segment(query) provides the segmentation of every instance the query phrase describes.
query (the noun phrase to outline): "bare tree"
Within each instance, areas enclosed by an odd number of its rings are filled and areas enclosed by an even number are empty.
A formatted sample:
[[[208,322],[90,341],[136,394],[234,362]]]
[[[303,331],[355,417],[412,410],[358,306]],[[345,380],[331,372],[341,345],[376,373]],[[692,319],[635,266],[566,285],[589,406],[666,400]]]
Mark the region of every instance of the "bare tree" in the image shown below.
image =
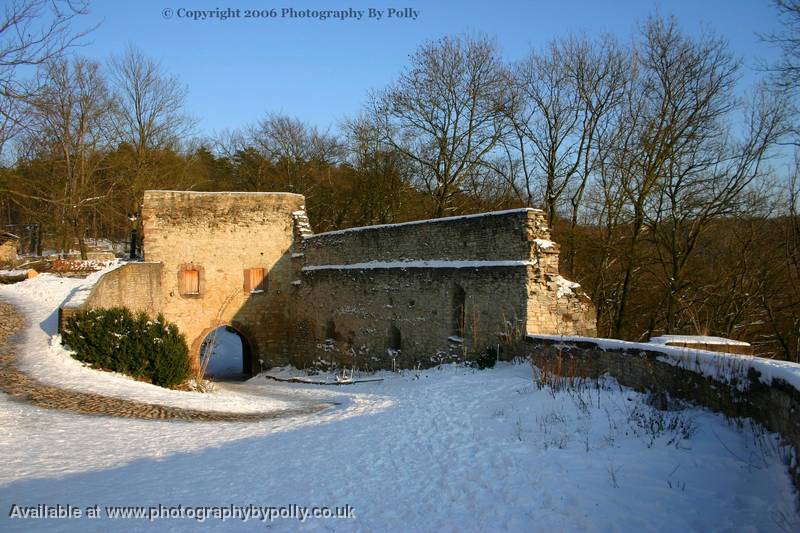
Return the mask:
[[[784,31],[769,34],[762,37],[765,41],[778,47],[782,53],[781,59],[775,64],[768,67],[776,76],[778,83],[785,88],[796,93],[800,87],[800,0],[771,0],[778,13]]]
[[[0,129],[0,149],[16,130],[14,128],[22,116],[19,112],[18,100],[28,95],[29,85],[19,78],[19,68],[39,66],[59,56],[68,48],[78,43],[90,30],[73,31],[71,25],[74,19],[88,12],[88,0],[8,0],[0,13]]]
[[[379,127],[368,115],[362,115],[345,123],[343,129],[345,133],[348,152],[348,161],[354,170],[357,181],[356,189],[350,197],[357,196],[359,214],[355,218],[354,223],[361,225],[394,223],[402,208],[403,191],[408,185],[403,176],[405,172],[403,156],[385,142]]]
[[[681,174],[680,168],[692,169],[699,164],[706,164],[704,147],[712,146],[718,132],[717,125],[735,105],[730,92],[736,80],[738,64],[730,55],[724,42],[711,36],[696,40],[681,33],[675,20],[653,18],[644,25],[641,49],[638,53],[638,75],[628,93],[626,124],[627,133],[618,141],[617,170],[621,177],[630,214],[624,273],[617,297],[616,314],[612,331],[615,336],[622,334],[634,275],[641,266],[638,245],[658,192],[664,180]]]
[[[115,100],[113,120],[114,132],[117,140],[130,148],[132,156],[128,162],[117,169],[119,185],[124,186],[128,197],[127,213],[133,214],[138,213],[144,189],[163,186],[165,174],[171,170],[159,164],[159,151],[175,147],[192,132],[195,122],[185,113],[184,108],[188,90],[177,78],[166,73],[158,62],[147,57],[134,47],[128,47],[123,54],[111,58],[107,66]],[[142,226],[139,220],[137,227]]]
[[[255,191],[262,191],[279,190],[280,186],[275,178],[272,162],[260,151],[249,143],[249,139],[247,133],[240,130],[224,130],[217,135],[213,144],[215,152],[231,164],[232,168],[232,185],[236,190]]]
[[[756,94],[745,118],[747,130],[741,140],[734,140],[726,127],[712,123],[707,124],[703,135],[695,134],[692,142],[685,145],[683,150],[670,156],[662,179],[659,184],[653,209],[648,215],[649,236],[653,239],[661,268],[665,290],[663,327],[669,333],[677,328],[680,295],[687,287],[686,268],[694,254],[698,240],[719,219],[732,216],[748,207],[746,190],[764,175],[763,163],[778,140],[786,131],[786,99],[779,94],[763,88]]]
[[[531,196],[535,187],[551,224],[555,218],[558,203],[572,176],[578,170],[583,154],[584,131],[580,127],[582,106],[579,95],[566,66],[568,60],[562,43],[553,42],[544,54],[532,53],[515,67],[516,106],[511,116],[514,132],[513,137],[520,159],[520,167],[527,194]]]
[[[47,162],[49,185],[36,195],[36,199],[45,201],[51,206],[63,229],[62,248],[67,249],[77,239],[82,258],[86,258],[85,240],[89,215],[111,192],[113,184],[103,183],[102,176],[109,147],[113,140],[110,120],[113,112],[113,100],[97,63],[80,58],[69,61],[61,59],[50,61],[42,67],[35,88],[26,102],[26,113],[30,118],[21,142],[36,158]]]
[[[505,175],[510,181],[521,184],[516,190],[525,189],[525,203],[531,206],[534,193],[541,199],[551,225],[560,207],[567,207],[570,224],[566,263],[571,273],[574,267],[574,234],[586,187],[600,157],[604,157],[608,144],[605,139],[613,130],[613,121],[618,119],[629,67],[619,46],[612,38],[606,37],[594,42],[581,38],[571,38],[552,42],[543,54],[532,53],[515,67],[515,104],[510,115],[512,130],[503,140],[509,168],[517,171]],[[567,195],[570,203],[563,201]]]
[[[425,188],[434,200],[433,216],[440,217],[451,211],[454,196],[460,192],[466,180],[477,173],[479,168],[486,163],[506,128],[506,107],[510,104],[509,77],[500,59],[495,44],[488,39],[463,36],[446,38],[423,44],[411,58],[411,64],[401,75],[398,81],[387,89],[372,95],[367,112],[380,121],[386,143],[407,159],[418,184]]]
[[[793,133],[786,143],[800,146],[800,125],[797,120],[800,116],[797,99],[800,95],[800,0],[773,0],[772,2],[777,11],[783,30],[762,36],[763,40],[777,47],[782,52],[779,60],[773,64],[766,66],[766,70],[771,73],[773,81],[776,87],[787,92],[794,99],[788,102],[794,116]]]
[[[130,144],[143,160],[147,152],[164,148],[177,146],[181,138],[191,134],[195,121],[187,116],[184,109],[188,90],[176,77],[166,74],[159,63],[143,55],[141,51],[131,46],[122,55],[113,57],[109,63],[109,73],[117,101],[117,115],[114,120],[121,141]]]
[[[325,132],[321,132],[297,119],[277,114],[269,114],[248,130],[248,142],[253,146],[268,160],[281,170],[290,191],[309,196],[313,195],[313,184],[309,178],[313,169],[319,165],[332,164],[341,159],[341,148],[336,138]]]
[[[773,218],[773,230],[768,234],[773,239],[766,247],[764,242],[758,243],[761,247],[772,253],[761,262],[767,275],[763,276],[765,290],[759,294],[761,298],[760,302],[766,314],[765,322],[769,325],[769,333],[779,347],[780,358],[800,362],[800,217],[798,211],[798,204],[800,197],[800,154],[796,153],[794,166],[788,179],[783,181],[782,185],[786,192],[782,199],[785,204],[779,209],[773,210],[780,215]]]

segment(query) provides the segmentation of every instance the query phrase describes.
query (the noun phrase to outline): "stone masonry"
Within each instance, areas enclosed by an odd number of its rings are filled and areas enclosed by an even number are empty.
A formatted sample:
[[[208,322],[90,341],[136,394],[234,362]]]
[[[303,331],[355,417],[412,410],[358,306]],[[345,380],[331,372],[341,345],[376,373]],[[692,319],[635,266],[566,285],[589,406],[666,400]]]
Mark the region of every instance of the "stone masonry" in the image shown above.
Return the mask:
[[[146,262],[130,264],[104,275],[89,296],[62,307],[62,317],[83,308],[126,306],[153,314],[161,313],[185,334],[196,361],[206,335],[221,325],[231,326],[241,335],[245,349],[244,370],[252,374],[263,368],[287,364],[303,367],[335,364],[368,368],[428,366],[451,360],[464,360],[514,341],[526,333],[595,334],[594,308],[577,286],[558,275],[558,245],[552,242],[543,212],[529,208],[458,217],[352,229],[314,235],[304,211],[304,197],[287,193],[213,193],[146,191],[142,213]]]
[[[594,310],[587,298],[569,288],[572,284],[558,276],[558,246],[551,241],[544,213],[530,208],[515,210],[337,231],[309,236],[303,239],[298,294],[304,303],[298,308],[298,339],[306,340],[297,353],[317,360],[371,367],[399,367],[427,366],[473,356],[528,332],[595,334]]]

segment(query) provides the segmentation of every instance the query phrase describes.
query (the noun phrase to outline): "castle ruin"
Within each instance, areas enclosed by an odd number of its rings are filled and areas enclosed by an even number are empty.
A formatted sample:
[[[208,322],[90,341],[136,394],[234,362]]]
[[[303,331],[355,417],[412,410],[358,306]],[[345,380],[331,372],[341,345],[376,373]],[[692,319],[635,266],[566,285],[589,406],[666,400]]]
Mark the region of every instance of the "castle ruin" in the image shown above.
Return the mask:
[[[594,307],[578,286],[560,277],[558,245],[551,240],[543,211],[522,209],[350,229],[313,234],[304,210],[304,197],[288,193],[224,193],[146,191],[143,204],[144,262],[126,264],[103,275],[87,297],[66,302],[61,308],[61,322],[80,309],[122,306],[164,316],[183,331],[196,361],[206,336],[220,326],[231,326],[243,338],[245,374],[254,374],[262,368],[291,364],[299,368],[334,363],[362,368],[407,368],[473,358],[486,350],[501,348],[529,333],[593,336],[596,332]]]

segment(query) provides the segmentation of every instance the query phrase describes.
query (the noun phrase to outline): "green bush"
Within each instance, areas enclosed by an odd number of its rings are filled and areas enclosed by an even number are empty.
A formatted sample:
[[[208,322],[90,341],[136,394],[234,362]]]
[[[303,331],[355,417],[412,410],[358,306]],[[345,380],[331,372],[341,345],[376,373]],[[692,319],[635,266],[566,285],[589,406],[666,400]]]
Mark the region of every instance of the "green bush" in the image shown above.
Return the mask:
[[[62,343],[73,351],[73,357],[95,368],[119,372],[138,378],[144,378],[161,387],[174,387],[185,381],[189,376],[191,368],[186,341],[175,325],[168,322],[160,314],[156,320],[151,320],[143,311],[135,315],[127,308],[110,308],[84,311],[68,318],[62,336]]]

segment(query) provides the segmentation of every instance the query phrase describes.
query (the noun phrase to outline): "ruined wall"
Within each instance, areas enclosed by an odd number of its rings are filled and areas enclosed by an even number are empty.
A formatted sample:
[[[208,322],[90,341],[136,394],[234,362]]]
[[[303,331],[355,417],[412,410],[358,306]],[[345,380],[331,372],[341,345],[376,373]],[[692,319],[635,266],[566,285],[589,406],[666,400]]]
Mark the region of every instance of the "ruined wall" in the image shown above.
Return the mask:
[[[594,306],[578,284],[565,279],[559,273],[559,260],[560,250],[558,244],[549,240],[549,234],[547,238],[538,238],[534,240],[534,247],[531,259],[532,264],[529,270],[526,331],[530,333],[590,336],[596,335],[596,319]]]
[[[299,305],[296,338],[302,341],[292,349],[310,360],[347,360],[348,354],[364,365],[380,367],[430,365],[458,358],[470,358],[526,332],[594,334],[594,311],[589,301],[578,294],[576,283],[565,289],[559,283],[569,283],[559,277],[557,245],[551,242],[543,211],[531,209],[518,209],[484,214],[338,231],[304,237],[294,264]],[[463,300],[463,327],[459,327],[459,305]]]
[[[230,325],[241,334],[247,343],[246,351],[255,355],[249,363],[251,373],[259,369],[258,359],[270,353],[287,353],[287,331],[293,330],[291,311],[293,307],[291,292],[293,275],[290,256],[295,225],[293,213],[302,210],[304,200],[302,196],[288,193],[217,193],[146,191],[142,215],[145,240],[145,261],[161,263],[161,309],[168,319],[175,322],[186,336],[192,354],[197,357],[201,343],[208,333],[221,325]],[[245,290],[245,269],[264,268],[268,275],[263,291],[251,292]],[[196,269],[200,272],[200,294],[182,294],[180,283],[181,270]]]
[[[303,315],[296,338],[303,342],[296,347],[296,354],[305,356],[304,364],[310,364],[316,359],[347,364],[353,355],[358,366],[372,368],[428,367],[445,362],[461,360],[498,343],[500,334],[518,331],[524,322],[526,271],[524,266],[500,266],[476,268],[409,268],[325,269],[302,272],[303,285],[298,288],[303,305],[299,308]],[[457,293],[463,290],[464,316],[464,332],[459,332]]]
[[[162,302],[161,287],[161,263],[129,263],[121,266],[102,275],[98,281],[89,289],[75,293],[59,308],[59,329],[63,329],[66,319],[82,310],[120,307],[126,307],[136,312],[143,311],[154,317],[161,311]]]

